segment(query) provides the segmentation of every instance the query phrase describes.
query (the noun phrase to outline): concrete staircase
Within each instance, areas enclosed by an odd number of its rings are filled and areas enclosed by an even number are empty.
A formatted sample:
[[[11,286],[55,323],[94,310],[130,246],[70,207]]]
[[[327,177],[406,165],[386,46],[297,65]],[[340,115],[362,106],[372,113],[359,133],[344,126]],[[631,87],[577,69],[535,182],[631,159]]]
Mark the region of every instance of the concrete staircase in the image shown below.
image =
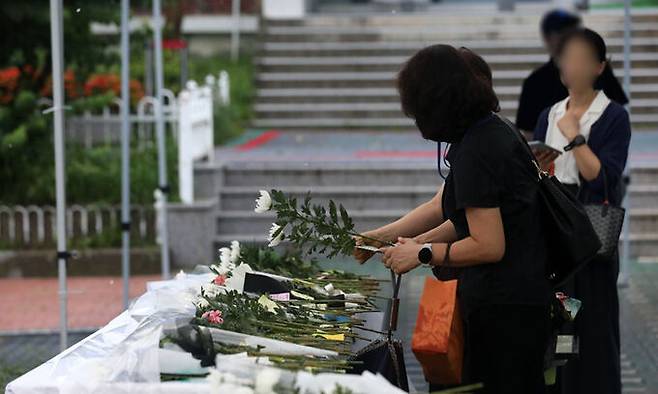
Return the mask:
[[[476,13],[470,14],[427,14],[347,16],[343,15],[310,16],[302,20],[264,21],[262,29],[262,47],[257,60],[257,96],[253,126],[264,129],[333,131],[346,130],[412,130],[414,125],[401,114],[393,80],[396,72],[404,61],[417,50],[429,44],[444,43],[468,47],[484,56],[494,71],[495,88],[500,100],[503,114],[513,119],[515,115],[522,81],[534,69],[546,61],[547,57],[541,43],[538,25],[541,13]],[[633,13],[631,110],[634,131],[658,129],[658,10]],[[585,24],[603,34],[606,38],[616,75],[621,79],[623,72],[623,20],[621,11],[599,11],[584,15]]]
[[[429,43],[444,42],[466,45],[484,55],[494,68],[496,87],[506,115],[514,115],[521,79],[545,59],[537,31],[538,15],[497,14],[485,15],[337,16],[312,16],[302,21],[266,21],[263,33],[263,50],[259,65],[255,126],[282,129],[293,135],[304,133],[317,136],[321,131],[412,131],[412,124],[400,114],[392,79],[400,63],[415,50]],[[295,153],[280,153],[278,146],[262,152],[267,156],[282,154],[294,161],[218,161],[214,164],[200,164],[195,167],[195,196],[201,201],[190,207],[172,206],[172,232],[170,236],[175,263],[181,265],[204,263],[216,259],[216,249],[234,240],[264,242],[274,216],[253,213],[253,204],[259,189],[277,188],[301,197],[309,190],[319,202],[333,199],[345,205],[360,231],[391,222],[433,195],[442,181],[437,174],[434,160],[397,160],[329,162],[295,160]],[[658,15],[657,11],[634,14],[633,111],[634,131],[658,128]],[[630,224],[631,255],[636,256],[658,256],[658,165],[640,165],[632,169]],[[619,12],[601,12],[585,15],[586,24],[605,33],[620,77],[622,22]],[[304,157],[314,153],[301,146]],[[219,153],[216,160],[227,157]],[[330,138],[341,138],[337,132]]]
[[[215,259],[215,250],[233,241],[265,243],[269,227],[275,218],[271,213],[258,214],[253,211],[254,203],[260,189],[277,188],[303,199],[307,191],[311,191],[315,201],[322,203],[332,199],[343,204],[353,217],[357,230],[362,231],[391,222],[433,196],[442,181],[431,161],[423,162],[404,162],[324,163],[283,163],[255,162],[249,163],[233,162],[196,166],[196,192],[198,197],[207,201],[191,206],[173,207],[171,223],[177,223],[170,236],[175,265],[191,265]],[[630,240],[632,256],[658,256],[658,184],[658,166],[635,167],[631,174],[633,182],[628,191],[630,198]]]
[[[420,167],[398,166],[364,163],[345,165],[338,163],[312,163],[297,166],[292,163],[275,166],[269,163],[245,166],[235,163],[229,164],[215,174],[223,179],[223,184],[219,191],[216,245],[222,245],[235,239],[265,242],[267,231],[275,217],[270,214],[258,214],[253,212],[254,202],[259,189],[279,188],[303,200],[308,190],[312,193],[316,202],[325,203],[330,199],[342,203],[350,213],[358,230],[365,230],[388,223],[403,215],[409,210],[432,197],[442,182],[435,168],[430,166]]]

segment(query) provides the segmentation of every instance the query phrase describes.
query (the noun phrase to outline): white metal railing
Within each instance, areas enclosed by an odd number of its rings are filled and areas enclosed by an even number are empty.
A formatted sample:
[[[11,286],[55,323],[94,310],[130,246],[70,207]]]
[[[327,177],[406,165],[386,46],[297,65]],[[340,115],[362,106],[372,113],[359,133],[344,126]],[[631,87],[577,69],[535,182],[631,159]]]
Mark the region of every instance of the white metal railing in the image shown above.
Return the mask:
[[[100,114],[92,114],[89,110],[81,115],[67,116],[66,120],[65,135],[67,140],[80,142],[89,147],[106,144],[118,144],[120,140],[120,131],[121,123],[120,108],[121,104],[120,100],[116,99],[108,106],[103,108]],[[133,134],[133,139],[141,147],[148,143],[155,141],[155,116],[154,111],[155,97],[146,96],[141,98],[136,107],[136,113],[131,114],[130,118]],[[213,100],[215,104],[225,106],[229,104],[229,93],[230,85],[228,73],[223,70],[218,73],[217,77],[210,75],[205,78],[205,85],[211,88],[214,93]],[[178,133],[179,107],[178,100],[171,90],[165,89],[163,113],[165,121],[169,125],[168,129],[176,142],[178,139]],[[44,106],[49,104],[46,99],[39,103]]]
[[[56,223],[55,210],[53,206],[20,205],[12,206],[0,205],[0,248],[6,248],[47,245],[53,244],[56,238]],[[70,239],[82,239],[114,231],[119,231],[121,207],[112,205],[92,205],[88,206],[72,205],[66,211],[67,229],[67,234]],[[156,215],[152,206],[132,206],[131,213],[133,226],[132,235],[141,241],[148,242],[154,242],[156,237],[155,220]]]

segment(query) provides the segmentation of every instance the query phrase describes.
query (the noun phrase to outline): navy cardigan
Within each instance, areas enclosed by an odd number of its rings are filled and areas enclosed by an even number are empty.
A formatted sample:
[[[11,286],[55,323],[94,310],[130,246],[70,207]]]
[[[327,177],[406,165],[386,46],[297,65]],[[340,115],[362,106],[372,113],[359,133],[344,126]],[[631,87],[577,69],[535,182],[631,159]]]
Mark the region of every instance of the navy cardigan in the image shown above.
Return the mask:
[[[628,156],[631,133],[630,121],[628,113],[623,106],[615,102],[611,101],[599,118],[591,127],[589,136],[587,140],[587,144],[600,161],[605,172],[608,192],[608,200],[611,205],[620,206],[623,198],[621,180]],[[600,171],[597,177],[591,181],[587,181],[579,174],[581,189],[579,199],[584,203],[602,203],[605,197],[603,175],[604,171]],[[534,140],[545,141],[548,124],[548,116],[551,106],[540,113],[534,132]]]

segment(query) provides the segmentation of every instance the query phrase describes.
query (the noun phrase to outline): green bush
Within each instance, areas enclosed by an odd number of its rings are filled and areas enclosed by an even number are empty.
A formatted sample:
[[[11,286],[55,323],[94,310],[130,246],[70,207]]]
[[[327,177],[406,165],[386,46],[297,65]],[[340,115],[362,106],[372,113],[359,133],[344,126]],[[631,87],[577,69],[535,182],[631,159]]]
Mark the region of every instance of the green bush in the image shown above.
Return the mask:
[[[236,63],[225,57],[190,57],[190,78],[202,84],[208,74],[218,78],[220,70],[225,70],[229,73],[230,87],[230,105],[225,107],[216,105],[214,111],[214,123],[215,145],[221,145],[238,136],[244,132],[253,114],[252,105],[255,92],[253,77],[254,70],[251,56],[244,55]]]
[[[120,202],[121,184],[121,155],[119,146],[103,146],[88,148],[70,143],[66,148],[66,197],[68,203],[83,204],[97,203],[116,204]],[[0,188],[0,203],[9,205],[18,204],[24,205],[29,204],[55,204],[55,183],[53,153],[44,149],[25,147],[26,151],[39,150],[41,157],[36,157],[33,163],[22,162],[22,167],[4,168],[5,176],[12,179],[12,186]],[[131,148],[131,202],[135,204],[151,204],[153,200],[153,192],[158,186],[157,150],[154,145],[144,148]],[[177,146],[169,139],[167,147],[168,180],[172,188],[171,200],[178,201]],[[52,151],[52,145],[47,147]]]

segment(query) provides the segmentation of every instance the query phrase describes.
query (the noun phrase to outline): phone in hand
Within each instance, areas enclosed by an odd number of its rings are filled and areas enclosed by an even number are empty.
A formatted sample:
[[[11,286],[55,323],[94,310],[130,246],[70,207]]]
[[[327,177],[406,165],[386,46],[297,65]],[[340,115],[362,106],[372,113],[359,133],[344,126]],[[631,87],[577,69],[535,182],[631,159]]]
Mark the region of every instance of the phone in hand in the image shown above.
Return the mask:
[[[541,141],[531,141],[527,143],[530,146],[534,153],[549,152],[554,153],[559,155],[563,153],[559,150]]]

